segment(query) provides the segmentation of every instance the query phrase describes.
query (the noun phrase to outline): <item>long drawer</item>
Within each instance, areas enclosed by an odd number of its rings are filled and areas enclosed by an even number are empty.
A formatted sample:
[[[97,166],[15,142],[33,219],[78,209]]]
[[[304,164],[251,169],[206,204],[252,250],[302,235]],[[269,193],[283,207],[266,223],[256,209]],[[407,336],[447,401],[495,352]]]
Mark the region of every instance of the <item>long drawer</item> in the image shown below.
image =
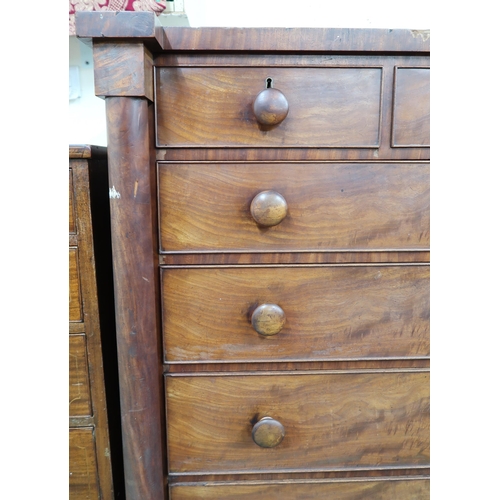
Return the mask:
[[[430,242],[429,225],[429,165],[425,163],[312,163],[246,163],[240,164],[168,163],[158,162],[159,188],[160,252],[282,252],[372,250],[386,249],[409,250],[427,250]],[[275,221],[268,221],[276,213]]]
[[[379,467],[429,467],[429,374],[425,371],[373,371],[362,372],[252,372],[243,374],[166,375],[166,404],[169,468],[171,474],[193,473],[322,471]],[[264,448],[254,442],[252,435],[265,416],[282,425],[284,438],[277,446]]]
[[[257,484],[205,484],[201,485],[187,484],[173,485],[170,489],[170,500],[232,500],[236,499],[245,500],[311,500],[311,498],[318,500],[422,500],[430,497],[430,481],[426,479],[403,479],[399,478],[395,480],[373,480],[313,481],[306,482],[294,481],[289,481],[281,483]]]
[[[387,266],[374,266],[225,268],[163,268],[162,273],[163,332],[166,362],[213,362],[280,361],[301,360],[305,361],[374,358],[416,358],[429,356],[429,265],[409,265]]]

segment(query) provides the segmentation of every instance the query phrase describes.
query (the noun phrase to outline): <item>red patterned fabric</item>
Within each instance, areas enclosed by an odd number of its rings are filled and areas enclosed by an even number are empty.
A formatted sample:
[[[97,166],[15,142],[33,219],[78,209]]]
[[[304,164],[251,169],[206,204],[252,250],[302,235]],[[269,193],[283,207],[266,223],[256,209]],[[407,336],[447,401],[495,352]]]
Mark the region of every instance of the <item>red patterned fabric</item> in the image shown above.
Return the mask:
[[[146,0],[69,0],[69,35],[75,35],[75,11],[154,11],[157,15],[160,13],[166,8],[166,1]]]

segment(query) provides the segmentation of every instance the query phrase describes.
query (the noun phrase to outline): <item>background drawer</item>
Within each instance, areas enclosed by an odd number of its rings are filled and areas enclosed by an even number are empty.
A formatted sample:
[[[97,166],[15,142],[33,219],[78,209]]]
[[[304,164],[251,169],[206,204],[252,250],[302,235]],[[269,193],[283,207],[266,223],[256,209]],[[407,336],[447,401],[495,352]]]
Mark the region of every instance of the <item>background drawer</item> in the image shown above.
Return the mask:
[[[83,320],[81,300],[80,283],[78,260],[78,248],[70,248],[69,251],[69,321],[75,322],[79,322]]]
[[[380,140],[380,123],[382,67],[346,68],[281,68],[271,67],[249,68],[201,68],[197,67],[169,68],[157,68],[156,98],[157,114],[157,141],[160,146],[236,147],[240,146],[267,147],[378,147]],[[266,88],[267,77],[272,77],[274,87],[283,92],[288,102],[289,110],[285,120],[275,126],[261,126],[257,121],[252,108],[254,100],[259,93]]]
[[[80,335],[69,335],[69,416],[88,416],[92,415],[88,366],[86,347],[86,339],[84,334]]]
[[[234,251],[238,252],[311,251],[393,249],[425,249],[429,247],[429,165],[416,163],[396,164],[315,164],[293,163],[267,164],[177,164],[159,163],[160,252]],[[250,207],[252,200],[260,191],[273,190],[285,197],[288,207],[288,215],[278,225],[271,227],[260,227],[251,216]]]
[[[349,467],[429,466],[429,375],[425,372],[383,372],[368,371],[364,373],[287,372],[242,375],[166,376],[166,396],[169,473],[207,473],[219,471],[265,472],[299,470],[330,470]],[[251,436],[253,425],[264,416],[273,417],[284,426],[287,435],[276,448],[261,448],[254,443]]]
[[[286,484],[272,484],[250,485],[246,484],[216,485],[187,485],[171,486],[171,500],[232,500],[236,499],[245,500],[333,500],[424,500],[429,498],[430,492],[430,480],[397,480],[367,480],[348,482],[316,482],[312,481],[307,483],[293,482]]]
[[[71,500],[100,500],[95,446],[92,428],[70,428],[69,431],[69,496]]]
[[[260,361],[301,360],[305,361],[366,358],[419,357],[429,356],[429,267],[425,265],[411,266],[360,266],[292,268],[254,268],[162,269],[163,323],[165,355],[168,362],[208,361]],[[281,332],[271,336],[260,335],[252,326],[251,315],[257,306],[265,303],[277,304],[285,312],[286,320]]]

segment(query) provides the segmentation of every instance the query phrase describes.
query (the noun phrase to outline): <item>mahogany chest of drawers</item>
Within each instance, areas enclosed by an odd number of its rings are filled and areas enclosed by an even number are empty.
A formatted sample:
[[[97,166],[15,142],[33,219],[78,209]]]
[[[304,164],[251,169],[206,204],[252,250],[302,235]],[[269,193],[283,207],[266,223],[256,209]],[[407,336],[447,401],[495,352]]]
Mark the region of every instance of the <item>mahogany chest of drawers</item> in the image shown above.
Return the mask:
[[[429,497],[429,41],[427,32],[401,30],[160,28],[151,14],[77,13],[77,35],[93,39],[96,94],[106,98],[114,273],[127,499],[197,499],[424,499]]]

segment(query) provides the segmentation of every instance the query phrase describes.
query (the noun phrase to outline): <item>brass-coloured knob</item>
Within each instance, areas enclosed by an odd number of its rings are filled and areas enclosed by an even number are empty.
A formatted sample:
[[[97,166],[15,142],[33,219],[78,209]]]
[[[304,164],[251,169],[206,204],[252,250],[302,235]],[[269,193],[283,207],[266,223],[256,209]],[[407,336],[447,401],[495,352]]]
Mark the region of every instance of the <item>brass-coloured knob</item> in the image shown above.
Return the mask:
[[[278,421],[270,417],[262,417],[254,426],[252,430],[252,438],[257,445],[263,448],[272,448],[278,446],[282,441],[285,436],[285,430],[282,424]]]
[[[254,311],[251,317],[251,322],[254,329],[260,334],[266,336],[271,336],[279,333],[282,329],[286,321],[286,317],[282,308],[275,304],[260,304]]]
[[[253,110],[257,120],[260,124],[270,126],[279,124],[286,118],[289,108],[288,102],[285,96],[280,90],[273,88],[266,88],[258,94],[253,103]]]
[[[280,194],[272,190],[269,190],[258,193],[253,199],[250,206],[250,211],[253,218],[259,225],[269,227],[277,225],[286,217],[288,210],[288,206],[284,197]]]

